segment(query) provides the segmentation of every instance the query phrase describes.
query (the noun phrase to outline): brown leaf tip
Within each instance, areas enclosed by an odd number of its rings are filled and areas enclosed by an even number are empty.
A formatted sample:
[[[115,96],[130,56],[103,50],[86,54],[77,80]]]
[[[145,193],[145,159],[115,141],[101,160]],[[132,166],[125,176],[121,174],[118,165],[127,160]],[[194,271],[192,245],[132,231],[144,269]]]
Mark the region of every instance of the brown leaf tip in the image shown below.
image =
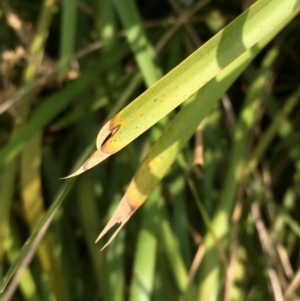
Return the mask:
[[[102,250],[108,246],[113,240],[132,215],[135,211],[137,209],[136,207],[131,205],[129,200],[127,198],[126,194],[125,194],[113,215],[107,224],[98,237],[95,242],[97,243],[113,226],[120,223],[121,224],[101,250]]]

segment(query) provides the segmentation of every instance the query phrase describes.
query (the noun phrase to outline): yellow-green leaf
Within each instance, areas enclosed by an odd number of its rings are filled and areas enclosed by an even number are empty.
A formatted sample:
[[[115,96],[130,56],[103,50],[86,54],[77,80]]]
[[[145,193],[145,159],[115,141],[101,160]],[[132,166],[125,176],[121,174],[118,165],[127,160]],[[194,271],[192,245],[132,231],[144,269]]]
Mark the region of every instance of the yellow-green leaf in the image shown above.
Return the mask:
[[[126,107],[107,123],[100,132],[97,139],[97,151],[87,161],[81,168],[69,176],[74,176],[79,174],[101,162],[108,157],[120,150],[144,132],[197,91],[243,54],[273,30],[277,28],[292,15],[300,6],[300,1],[294,0],[259,0],[252,6],[185,60]]]
[[[124,225],[138,208],[142,205],[158,183],[164,176],[176,158],[179,152],[193,134],[197,126],[207,114],[216,102],[251,61],[259,52],[278,32],[280,28],[274,30],[264,39],[254,47],[245,53],[227,67],[215,78],[202,88],[176,116],[169,125],[158,140],[150,150],[138,169],[127,190],[115,212],[97,239],[96,242],[104,236],[115,224],[120,223],[120,225],[103,248],[105,248],[115,237]]]

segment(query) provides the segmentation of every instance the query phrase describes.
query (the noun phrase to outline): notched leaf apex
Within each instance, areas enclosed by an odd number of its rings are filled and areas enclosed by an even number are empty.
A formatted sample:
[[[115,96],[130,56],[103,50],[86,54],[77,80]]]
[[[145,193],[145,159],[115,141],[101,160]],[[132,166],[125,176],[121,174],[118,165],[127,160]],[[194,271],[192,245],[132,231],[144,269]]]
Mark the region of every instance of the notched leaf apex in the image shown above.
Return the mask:
[[[131,206],[129,201],[127,198],[126,194],[125,194],[113,215],[110,219],[109,221],[96,240],[95,243],[97,243],[113,226],[117,224],[121,224],[120,225],[108,241],[101,249],[101,251],[107,247],[113,240],[132,215],[135,211],[138,208],[135,208]]]
[[[112,129],[111,128],[111,121],[108,121],[101,129],[97,137],[96,143],[97,149],[84,163],[80,168],[71,174],[65,177],[64,177],[60,179],[65,179],[76,176],[82,173],[100,163],[113,154],[113,153],[102,150],[101,147],[103,143],[109,136],[114,134],[118,129],[120,127],[116,127]]]

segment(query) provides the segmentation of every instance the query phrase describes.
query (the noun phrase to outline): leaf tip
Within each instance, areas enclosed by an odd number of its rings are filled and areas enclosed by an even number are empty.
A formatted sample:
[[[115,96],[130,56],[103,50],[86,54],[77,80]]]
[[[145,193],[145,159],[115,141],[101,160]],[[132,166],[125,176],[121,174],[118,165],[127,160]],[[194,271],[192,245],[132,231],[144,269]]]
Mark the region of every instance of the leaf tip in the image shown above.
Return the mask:
[[[102,145],[107,138],[111,135],[114,135],[117,130],[118,130],[120,126],[114,127],[112,128],[111,120],[110,120],[102,127],[97,137],[96,143],[97,149],[84,163],[81,167],[79,167],[76,171],[65,177],[59,178],[62,179],[67,179],[78,175],[82,173],[100,163],[113,154],[112,152],[108,152],[102,149]]]
[[[82,173],[100,163],[110,156],[112,154],[110,153],[103,152],[100,150],[96,150],[84,163],[84,164],[80,167],[73,173],[65,177],[64,177],[60,179],[65,179],[73,177],[78,175]]]
[[[130,204],[130,199],[129,201],[126,194],[125,194],[113,215],[107,224],[101,232],[97,238],[95,242],[96,244],[115,224],[120,224],[120,225],[108,241],[101,249],[101,251],[107,247],[113,240],[132,215],[138,207],[135,207]]]

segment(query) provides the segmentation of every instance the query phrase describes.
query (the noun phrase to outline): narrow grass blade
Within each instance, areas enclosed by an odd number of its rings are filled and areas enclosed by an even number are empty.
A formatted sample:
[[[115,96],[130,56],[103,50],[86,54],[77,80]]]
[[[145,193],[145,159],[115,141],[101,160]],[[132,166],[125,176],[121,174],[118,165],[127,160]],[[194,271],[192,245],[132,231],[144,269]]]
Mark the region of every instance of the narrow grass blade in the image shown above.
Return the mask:
[[[182,200],[184,200],[185,185],[185,180],[182,176],[182,170],[178,169],[176,176],[174,180],[170,182],[169,186],[170,192],[173,202],[174,208],[174,212],[172,218],[172,228],[176,236],[180,242],[180,248],[186,267],[190,267],[192,260],[192,253],[190,241],[188,233],[189,222],[187,217],[188,215],[188,210],[186,202]]]
[[[75,181],[68,181],[62,185],[53,203],[35,229],[30,236],[20,252],[14,263],[13,263],[4,277],[0,286],[0,292],[3,292],[10,280],[17,271],[16,277],[20,277],[20,275],[32,259],[39,244],[41,240],[44,236],[50,224],[51,223],[56,212],[66,196],[73,185]]]
[[[97,8],[98,8],[96,17],[96,25],[99,35],[100,39],[103,44],[100,57],[109,55],[113,51],[121,46],[119,41],[118,28],[117,17],[114,10],[113,2],[109,0],[97,0]],[[122,73],[122,66],[120,63],[116,63],[107,74],[107,80],[109,84],[114,82],[119,79]]]
[[[60,47],[60,62],[59,60],[60,69],[59,76],[62,77],[69,70],[71,63],[74,50],[76,33],[77,9],[77,0],[64,0],[62,3],[62,19],[61,24]]]
[[[42,155],[42,133],[37,133],[32,139],[28,141],[21,154],[21,168],[20,172],[21,190],[24,217],[27,221],[31,230],[34,230],[38,221],[41,220],[45,213],[44,206],[44,200],[42,194],[42,182],[40,170]],[[64,280],[59,258],[54,251],[56,249],[52,237],[48,232],[41,242],[38,249],[38,257],[41,263],[42,268],[47,275],[54,295],[58,298],[66,301],[71,300]]]
[[[156,209],[155,205],[156,203],[156,199],[160,197],[160,193],[159,189],[156,189],[153,194],[150,198],[149,201],[144,209],[148,212],[145,213],[151,218],[144,218],[141,229],[139,231],[136,250],[134,258],[133,271],[132,275],[133,275],[130,287],[129,300],[132,301],[145,301],[152,300],[152,292],[153,290],[156,260],[157,246],[157,238],[156,233],[159,229],[157,223],[157,219],[154,218]]]
[[[20,280],[18,287],[24,299],[30,301],[37,301],[42,299],[38,295],[38,289],[35,282],[32,274],[28,267],[24,271],[23,275]],[[21,247],[17,231],[16,231],[14,222],[12,220],[9,232],[9,238],[6,243],[6,252],[8,260],[11,264],[15,261],[20,251]],[[10,300],[14,292],[15,288],[14,286],[11,290],[7,291],[1,296],[1,301]],[[17,286],[17,283],[14,285]]]
[[[93,181],[90,175],[86,174],[86,176],[82,178],[78,184],[78,202],[79,212],[82,223],[84,234],[85,239],[88,247],[91,259],[93,266],[94,273],[96,277],[97,286],[101,292],[102,295],[105,296],[104,300],[109,300],[108,295],[108,291],[107,274],[110,272],[106,269],[105,258],[105,253],[99,253],[98,247],[93,243],[95,237],[99,228],[100,221],[100,217],[97,212],[98,208],[97,209],[94,193]]]
[[[189,301],[193,301],[192,293],[194,288],[191,284],[189,287],[189,282],[188,271],[180,251],[180,248],[178,238],[174,234],[171,227],[171,223],[169,221],[168,214],[164,205],[162,196],[157,199],[157,208],[156,212],[158,223],[157,236],[159,239],[159,241],[163,247],[163,251],[168,261],[168,267],[173,277],[178,290],[185,300]]]
[[[132,0],[125,0],[121,1],[115,0],[113,2],[116,9],[119,15],[123,25],[125,29],[127,39],[132,50],[134,54],[142,75],[147,86],[149,87],[155,83],[162,75],[161,70],[157,67],[154,49],[150,43],[143,28],[143,24],[139,16],[138,11],[136,7],[136,3]]]

